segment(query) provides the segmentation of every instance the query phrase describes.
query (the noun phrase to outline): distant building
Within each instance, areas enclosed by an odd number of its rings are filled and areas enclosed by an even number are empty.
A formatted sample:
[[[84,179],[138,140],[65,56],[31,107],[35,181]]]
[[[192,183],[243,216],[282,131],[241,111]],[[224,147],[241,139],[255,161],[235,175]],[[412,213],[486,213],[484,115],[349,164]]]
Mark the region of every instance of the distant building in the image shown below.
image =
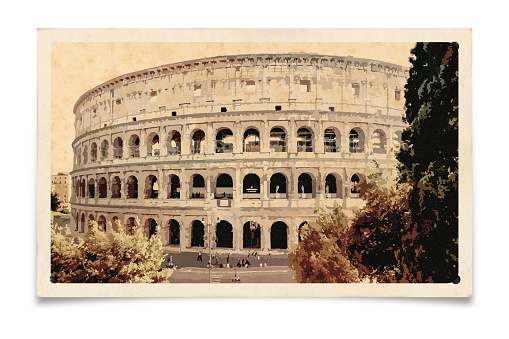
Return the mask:
[[[62,204],[67,205],[69,202],[71,195],[71,179],[69,173],[59,173],[56,175],[51,175],[51,192],[57,194],[58,199]]]

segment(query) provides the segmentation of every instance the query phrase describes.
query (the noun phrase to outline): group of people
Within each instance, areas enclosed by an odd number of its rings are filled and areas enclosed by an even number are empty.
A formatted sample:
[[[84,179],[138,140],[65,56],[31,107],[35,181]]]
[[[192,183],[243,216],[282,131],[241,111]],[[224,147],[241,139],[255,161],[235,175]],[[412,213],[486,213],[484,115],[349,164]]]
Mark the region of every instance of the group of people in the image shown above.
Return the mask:
[[[251,260],[260,260],[260,257],[257,252],[251,252],[249,253],[248,253],[247,257],[241,257],[238,261],[236,266],[240,268],[240,267],[244,267],[248,268],[251,264],[250,259],[251,257]],[[226,265],[222,264],[224,263],[219,263],[219,261],[217,255],[212,255],[212,259],[215,259],[215,261],[212,265],[218,266],[221,268],[225,267],[229,267],[230,259],[230,255],[228,254],[226,258]],[[203,255],[201,251],[198,251],[197,261],[202,262],[203,262]],[[252,258],[257,258],[255,259]]]

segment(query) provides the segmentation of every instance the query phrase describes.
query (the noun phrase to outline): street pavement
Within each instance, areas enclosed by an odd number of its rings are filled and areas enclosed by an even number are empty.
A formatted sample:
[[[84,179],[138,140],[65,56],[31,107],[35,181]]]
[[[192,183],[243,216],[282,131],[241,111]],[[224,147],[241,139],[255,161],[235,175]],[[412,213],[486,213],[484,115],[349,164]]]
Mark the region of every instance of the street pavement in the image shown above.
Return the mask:
[[[213,283],[294,283],[291,269],[289,267],[273,266],[272,267],[228,268],[221,268],[213,267],[210,273],[210,282]],[[190,268],[173,269],[173,272],[169,279],[170,283],[209,283],[209,270],[205,268],[190,267]]]
[[[221,254],[212,254],[212,267],[210,275],[210,279],[212,283],[294,283],[291,267],[290,269],[289,264],[288,256],[284,254],[259,255],[253,251],[249,255],[231,254],[233,255]],[[198,253],[194,252],[170,253],[164,263],[163,261],[162,268],[170,267],[169,260],[173,265],[172,274],[169,280],[173,283],[209,283],[208,254],[202,252],[202,261],[198,261]],[[246,266],[237,266],[244,260],[250,263]]]

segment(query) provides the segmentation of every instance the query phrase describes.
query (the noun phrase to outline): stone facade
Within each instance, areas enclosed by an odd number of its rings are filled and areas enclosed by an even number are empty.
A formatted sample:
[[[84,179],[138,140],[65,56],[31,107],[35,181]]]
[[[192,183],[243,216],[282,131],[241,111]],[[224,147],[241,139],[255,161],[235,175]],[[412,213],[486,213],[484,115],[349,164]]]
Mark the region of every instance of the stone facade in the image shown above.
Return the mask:
[[[60,202],[65,206],[69,203],[71,196],[71,178],[69,173],[59,173],[56,175],[51,175],[51,192],[56,194]]]
[[[403,91],[409,71],[399,66],[378,61],[346,57],[306,54],[257,54],[216,57],[171,64],[124,75],[93,88],[81,96],[74,107],[76,136],[72,146],[75,154],[72,175],[72,231],[77,237],[86,234],[88,217],[103,223],[118,218],[127,230],[137,215],[149,237],[158,225],[167,251],[191,251],[208,247],[210,238],[214,251],[238,253],[243,251],[284,252],[297,243],[299,225],[316,220],[316,208],[333,206],[335,202],[347,208],[361,205],[356,184],[363,180],[366,167],[376,160],[389,179],[396,174],[394,154],[399,146],[403,123],[404,100]]]

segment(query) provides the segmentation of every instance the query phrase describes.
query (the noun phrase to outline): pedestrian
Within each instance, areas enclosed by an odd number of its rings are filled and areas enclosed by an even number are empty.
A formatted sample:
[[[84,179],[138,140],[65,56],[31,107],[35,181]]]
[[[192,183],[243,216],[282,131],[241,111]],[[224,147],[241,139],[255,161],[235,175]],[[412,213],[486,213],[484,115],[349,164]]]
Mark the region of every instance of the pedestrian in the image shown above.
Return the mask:
[[[226,260],[228,264],[229,262],[229,253],[227,256],[227,260]]]
[[[198,261],[202,262],[203,260],[201,251],[199,251],[198,254],[197,261]]]

